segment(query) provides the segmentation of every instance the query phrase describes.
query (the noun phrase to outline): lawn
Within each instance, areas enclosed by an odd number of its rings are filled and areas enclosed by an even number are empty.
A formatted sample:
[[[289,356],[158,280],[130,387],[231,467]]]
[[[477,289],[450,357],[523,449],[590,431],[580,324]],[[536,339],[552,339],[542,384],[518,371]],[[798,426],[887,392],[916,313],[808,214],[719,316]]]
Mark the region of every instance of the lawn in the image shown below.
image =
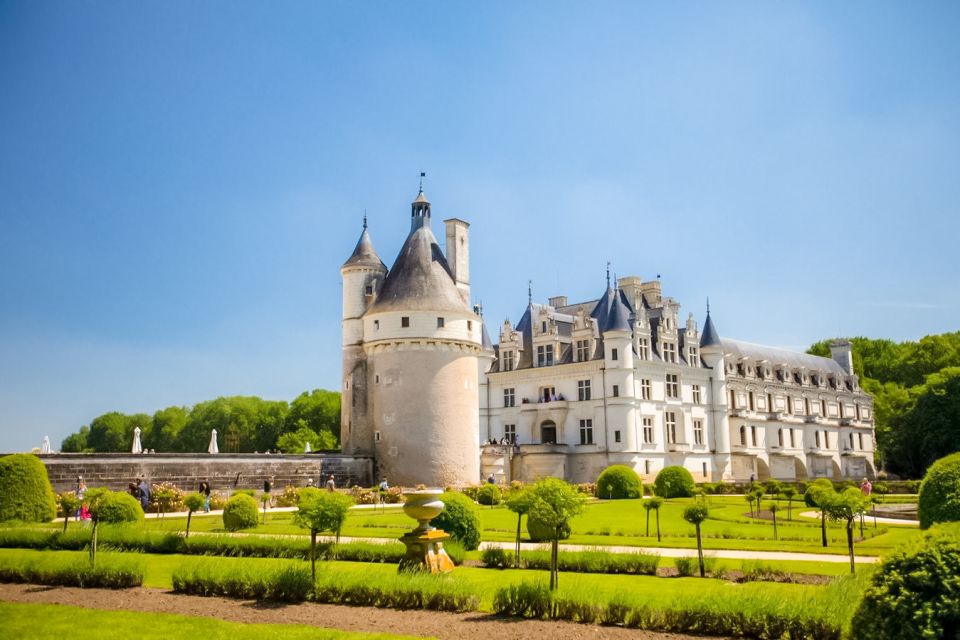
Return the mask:
[[[192,617],[169,614],[122,611],[104,611],[64,605],[0,603],[0,636],[10,638],[39,638],[82,640],[127,640],[132,636],[142,640],[167,640],[171,638],[203,638],[207,640],[261,640],[267,638],[282,640],[395,640],[412,637],[386,634],[353,633],[294,624],[253,624],[229,622],[203,617]]]

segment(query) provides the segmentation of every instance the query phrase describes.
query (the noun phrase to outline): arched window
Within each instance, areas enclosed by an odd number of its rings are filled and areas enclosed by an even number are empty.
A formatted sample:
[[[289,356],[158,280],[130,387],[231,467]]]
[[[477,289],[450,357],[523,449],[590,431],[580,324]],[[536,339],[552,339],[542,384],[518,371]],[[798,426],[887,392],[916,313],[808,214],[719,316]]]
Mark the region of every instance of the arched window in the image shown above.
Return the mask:
[[[740,443],[742,446],[746,446],[747,442],[746,427],[741,425],[739,429],[740,439]]]
[[[540,427],[541,431],[541,443],[546,444],[555,444],[557,441],[557,432],[556,425],[553,421],[549,421],[542,422]]]

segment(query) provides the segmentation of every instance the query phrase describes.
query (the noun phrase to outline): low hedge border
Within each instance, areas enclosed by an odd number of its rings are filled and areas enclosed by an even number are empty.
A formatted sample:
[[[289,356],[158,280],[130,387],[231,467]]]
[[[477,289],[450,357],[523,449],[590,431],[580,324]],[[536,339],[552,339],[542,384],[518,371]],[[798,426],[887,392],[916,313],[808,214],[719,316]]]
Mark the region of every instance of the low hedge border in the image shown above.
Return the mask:
[[[558,566],[560,571],[587,573],[642,575],[656,575],[660,560],[660,556],[656,554],[640,553],[610,553],[599,549],[573,552],[560,551],[558,555]],[[481,553],[481,560],[485,566],[492,568],[506,568],[512,565],[512,553],[500,548],[485,548]],[[525,551],[521,556],[521,569],[548,570],[550,565],[550,551]]]
[[[13,558],[0,558],[0,582],[9,583],[21,583],[88,588],[122,589],[142,586],[144,571],[142,562],[133,558],[121,558],[100,556],[96,564],[92,564],[85,558],[64,558],[52,556],[50,557],[25,559]]]

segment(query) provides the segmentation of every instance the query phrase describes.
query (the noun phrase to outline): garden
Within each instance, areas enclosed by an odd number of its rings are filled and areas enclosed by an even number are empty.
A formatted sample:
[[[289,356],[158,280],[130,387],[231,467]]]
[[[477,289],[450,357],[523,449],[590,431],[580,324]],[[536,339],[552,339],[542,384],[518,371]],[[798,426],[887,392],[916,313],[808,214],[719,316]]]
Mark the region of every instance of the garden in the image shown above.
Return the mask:
[[[611,467],[592,485],[576,486],[551,478],[529,485],[471,487],[442,494],[446,509],[431,522],[454,537],[444,548],[458,567],[444,576],[399,569],[406,549],[397,539],[414,525],[397,504],[370,504],[356,493],[286,488],[273,497],[247,491],[230,496],[215,513],[205,514],[202,498],[168,486],[159,514],[146,515],[127,494],[92,488],[80,502],[74,494],[54,495],[42,464],[31,455],[0,458],[0,601],[0,631],[13,638],[28,618],[42,621],[45,636],[61,635],[69,619],[107,626],[129,614],[130,602],[164,603],[140,612],[157,621],[150,633],[203,633],[215,637],[246,637],[230,621],[257,623],[227,602],[256,602],[270,610],[292,606],[322,627],[317,612],[352,617],[319,637],[381,637],[358,608],[375,607],[390,614],[439,612],[456,617],[448,625],[405,627],[399,619],[388,631],[447,637],[480,616],[534,625],[553,620],[617,629],[634,628],[685,634],[777,638],[877,638],[948,637],[957,630],[960,560],[960,455],[935,463],[916,494],[898,494],[897,501],[918,500],[922,528],[874,516],[877,500],[854,487],[819,480],[802,487],[772,483],[743,487],[738,494],[696,484],[680,470],[666,468],[653,486],[643,486],[631,469]],[[279,637],[301,637],[309,628],[289,623],[299,617],[271,619]],[[75,607],[78,602],[87,607],[66,618],[54,605]],[[89,511],[89,520],[76,519],[80,507]],[[42,593],[19,585],[48,585]],[[271,498],[285,508],[267,508]]]

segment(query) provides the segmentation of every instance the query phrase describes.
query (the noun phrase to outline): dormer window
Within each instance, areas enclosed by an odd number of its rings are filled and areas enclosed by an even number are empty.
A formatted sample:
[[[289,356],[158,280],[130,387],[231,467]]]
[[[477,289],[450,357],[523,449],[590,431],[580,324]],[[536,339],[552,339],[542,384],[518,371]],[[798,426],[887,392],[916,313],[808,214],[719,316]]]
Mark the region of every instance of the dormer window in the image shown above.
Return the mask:
[[[537,347],[537,367],[552,366],[554,363],[554,345],[541,345]]]
[[[676,363],[676,344],[669,342],[663,342],[664,361],[671,363]]]
[[[638,341],[638,355],[640,359],[645,360],[649,360],[650,356],[649,340],[646,338],[640,338]]]
[[[514,352],[511,350],[507,350],[502,353],[503,371],[510,371],[514,369]]]
[[[689,347],[688,352],[688,364],[691,366],[698,366],[699,360],[696,347]]]
[[[547,322],[545,321],[543,321],[541,327],[541,333],[546,334],[547,332]]]
[[[590,358],[590,340],[578,340],[576,343],[576,362],[587,362]]]

